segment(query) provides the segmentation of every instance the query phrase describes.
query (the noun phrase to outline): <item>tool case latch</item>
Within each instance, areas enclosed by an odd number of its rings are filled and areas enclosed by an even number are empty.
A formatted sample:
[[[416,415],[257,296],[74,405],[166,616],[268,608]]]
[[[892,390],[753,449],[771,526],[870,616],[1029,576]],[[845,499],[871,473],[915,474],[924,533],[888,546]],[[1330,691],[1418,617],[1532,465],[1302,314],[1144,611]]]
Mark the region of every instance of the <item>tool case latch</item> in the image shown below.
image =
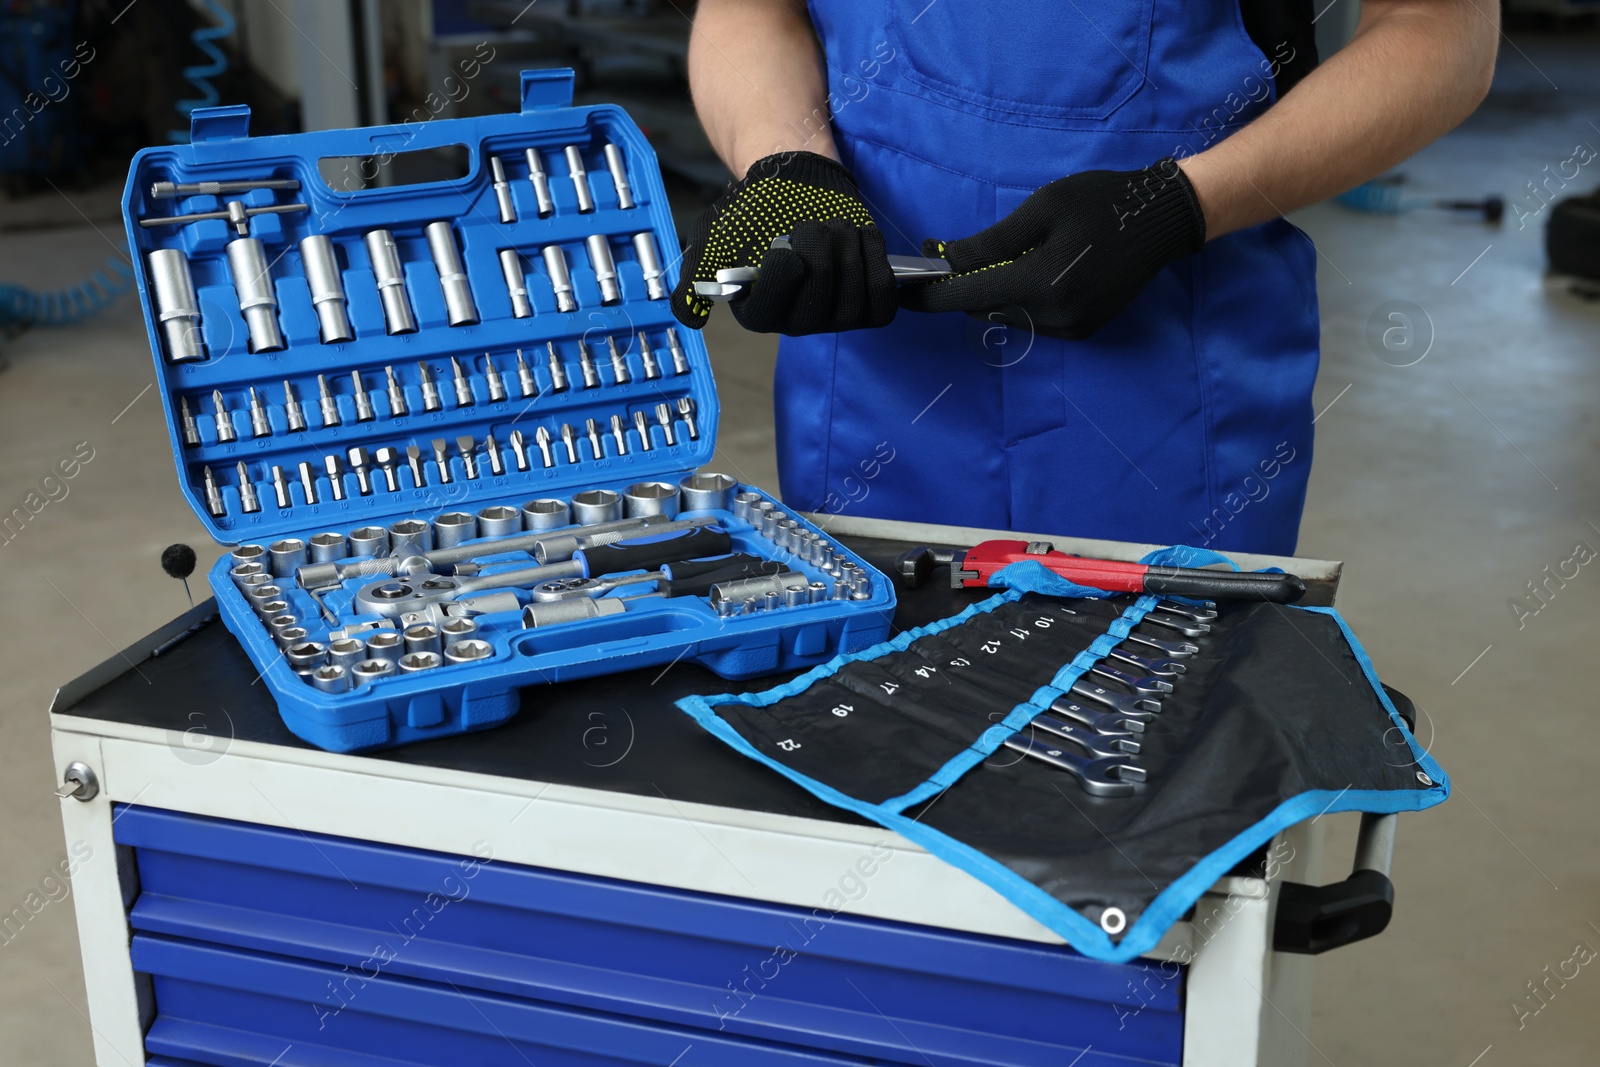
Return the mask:
[[[521,112],[525,114],[543,110],[551,110],[572,106],[575,74],[572,68],[557,68],[551,69],[525,70],[521,72]]]
[[[191,143],[195,143],[241,139],[249,136],[250,107],[240,104],[195,109],[191,115]]]

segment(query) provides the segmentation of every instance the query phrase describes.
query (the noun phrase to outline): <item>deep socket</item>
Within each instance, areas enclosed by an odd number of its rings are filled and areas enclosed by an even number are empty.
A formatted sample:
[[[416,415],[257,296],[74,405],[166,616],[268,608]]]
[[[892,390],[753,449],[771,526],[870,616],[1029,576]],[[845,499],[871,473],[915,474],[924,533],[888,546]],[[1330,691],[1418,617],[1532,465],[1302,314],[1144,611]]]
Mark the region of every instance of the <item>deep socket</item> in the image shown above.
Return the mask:
[[[230,271],[242,313],[247,325],[250,352],[278,351],[286,346],[277,319],[277,300],[269,272],[269,265],[262,242],[255,238],[239,238],[227,243],[226,252]]]
[[[364,239],[384,311],[387,333],[392,335],[417,331],[417,324],[409,300],[397,246],[391,232],[385,228],[367,232]]]
[[[624,210],[631,209],[636,205],[627,175],[624,157],[618,145],[607,142],[603,150],[609,172],[617,193],[618,207]]]
[[[525,159],[529,169],[529,180],[534,192],[538,216],[543,219],[554,213],[554,206],[547,175],[540,152],[534,148],[527,148],[525,152]]]
[[[665,282],[663,269],[653,234],[647,231],[635,234],[631,240],[646,284],[648,299],[653,300],[666,299],[669,294]]]
[[[175,249],[158,249],[147,256],[154,309],[163,333],[169,362],[179,363],[206,359],[206,354],[201,331],[201,319],[198,301],[187,259],[182,251]]]
[[[500,222],[507,224],[516,222],[517,218],[509,185],[507,181],[502,161],[498,156],[490,156],[490,166],[493,189],[498,208]]]
[[[570,176],[575,192],[580,213],[594,212],[595,206],[591,189],[588,183],[586,167],[580,149],[575,145],[567,145],[564,150]]]
[[[514,318],[527,318],[534,314],[526,286],[526,277],[522,268],[521,257],[515,249],[501,249],[498,254],[503,275],[511,301]]]
[[[355,337],[347,313],[347,299],[332,240],[324,235],[313,235],[302,239],[298,246],[306,279],[314,309],[318,317],[320,341],[325,344],[351,341]]]
[[[602,305],[609,306],[620,303],[622,298],[614,259],[610,250],[608,239],[602,234],[592,234],[585,238],[585,244],[593,271],[600,289]]]
[[[558,245],[548,245],[543,249],[542,256],[557,304],[558,312],[567,313],[576,311],[578,306],[573,294],[571,278],[564,250]]]
[[[451,224],[445,221],[434,221],[423,228],[434,264],[438,272],[446,307],[449,325],[453,327],[477,324],[479,318]]]

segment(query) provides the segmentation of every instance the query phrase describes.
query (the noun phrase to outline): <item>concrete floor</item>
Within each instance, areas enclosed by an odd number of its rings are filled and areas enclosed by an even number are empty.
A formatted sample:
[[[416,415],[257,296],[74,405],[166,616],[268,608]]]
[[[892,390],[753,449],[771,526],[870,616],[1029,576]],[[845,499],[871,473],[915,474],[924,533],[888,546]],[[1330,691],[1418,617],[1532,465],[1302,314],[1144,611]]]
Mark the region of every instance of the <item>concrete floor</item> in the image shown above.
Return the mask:
[[[1348,561],[1341,605],[1388,681],[1415,698],[1423,713],[1421,735],[1453,777],[1457,793],[1444,807],[1402,820],[1395,870],[1397,915],[1385,936],[1326,956],[1319,965],[1311,1064],[1566,1065],[1593,1061],[1600,1032],[1600,979],[1589,965],[1520,1023],[1511,1004],[1582,945],[1600,948],[1600,855],[1595,841],[1597,719],[1578,662],[1599,633],[1600,568],[1586,567],[1522,625],[1509,605],[1582,544],[1600,548],[1600,422],[1600,308],[1542,277],[1542,215],[1520,230],[1514,216],[1498,229],[1425,211],[1388,219],[1321,205],[1296,219],[1319,243],[1325,356],[1318,392],[1318,452],[1300,552]],[[36,330],[4,348],[12,366],[0,376],[0,500],[15,503],[73,451],[92,457],[15,540],[0,545],[0,570],[12,590],[0,665],[0,913],[21,902],[65,854],[52,789],[46,709],[54,688],[188,606],[182,587],[158,569],[160,549],[177,540],[201,547],[201,575],[216,554],[176,491],[143,330],[131,300],[73,330]],[[1416,191],[1444,195],[1516,194],[1570,157],[1576,144],[1600,146],[1600,41],[1521,39],[1505,50],[1491,100],[1460,129],[1404,166]],[[0,1060],[21,1066],[91,1062],[71,902],[51,902],[0,954]],[[0,249],[8,278],[41,288],[80,279],[120,243],[113,197],[102,191],[12,204],[0,216]],[[709,331],[725,413],[718,467],[775,488],[770,422],[771,340],[741,334],[723,314]],[[1416,304],[1433,342],[1420,362],[1378,357],[1367,342],[1368,320],[1389,300]],[[1337,818],[1332,856],[1347,856],[1354,824]],[[1600,185],[1600,161],[1584,167],[1571,192]],[[67,229],[18,231],[54,217]]]

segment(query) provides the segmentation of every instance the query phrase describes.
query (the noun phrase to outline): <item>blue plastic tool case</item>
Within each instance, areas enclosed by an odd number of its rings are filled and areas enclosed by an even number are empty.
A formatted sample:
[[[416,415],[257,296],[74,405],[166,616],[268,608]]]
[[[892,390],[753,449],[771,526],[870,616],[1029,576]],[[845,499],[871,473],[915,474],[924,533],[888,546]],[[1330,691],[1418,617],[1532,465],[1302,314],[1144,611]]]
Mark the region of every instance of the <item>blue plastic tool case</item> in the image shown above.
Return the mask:
[[[182,491],[208,530],[221,544],[272,544],[492,508],[520,509],[525,502],[653,482],[677,484],[714,455],[719,406],[701,334],[678,327],[660,286],[650,292],[633,237],[650,233],[670,292],[680,257],[676,234],[654,153],[638,127],[615,105],[571,107],[571,70],[524,71],[521,113],[259,138],[248,137],[249,110],[238,106],[196,110],[191,144],[146,148],[133,160],[122,207]],[[471,638],[489,643],[487,658],[380,676],[341,693],[312,686],[303,653],[292,666],[265,618],[231,574],[238,560],[225,554],[209,574],[221,615],[275,696],[287,727],[308,742],[336,752],[372,749],[495,726],[517,711],[523,686],[685,660],[736,679],[807,666],[885,639],[895,600],[891,583],[862,559],[832,545],[867,576],[863,597],[832,599],[837,574],[799,558],[735,513],[718,509],[679,515],[715,518],[736,551],[773,559],[829,587],[829,599],[724,617],[698,596],[647,597],[651,584],[625,585],[606,596],[629,599],[621,613],[528,629],[513,610],[480,615]],[[464,146],[469,168],[461,179],[336,191],[319,174],[319,160],[344,157],[373,173],[393,154]],[[315,598],[286,573],[273,580],[307,641],[328,648],[331,633],[366,641],[377,615],[351,614],[354,592],[385,575],[349,579]],[[326,301],[328,281],[310,277],[299,241],[318,234],[332,240],[352,340],[326,343],[312,293]],[[462,281],[441,273],[423,227],[447,221],[477,321],[452,326],[443,285]],[[229,267],[242,229],[260,243],[269,279],[267,303]],[[191,279],[193,308],[158,290],[151,253],[181,251]],[[265,180],[296,180],[300,187],[157,197],[152,185]],[[606,302],[585,239],[605,235],[621,299]],[[403,288],[373,261],[366,234],[388,230],[401,265]],[[543,250],[563,249],[576,308],[561,311]],[[380,282],[407,300],[416,328],[397,333],[380,297]],[[514,249],[531,313],[518,318],[501,252]],[[255,345],[244,307],[260,325],[265,305],[282,333],[282,348]],[[553,211],[543,218],[525,150],[533,148],[546,175]],[[225,211],[238,200],[246,216],[147,226],[140,220]],[[527,552],[477,559],[484,572],[533,566]],[[634,206],[623,206],[606,145],[620,149]],[[396,449],[395,489],[372,457],[380,447]],[[234,439],[220,440],[213,395],[219,393]],[[366,483],[346,461],[352,448],[367,449]],[[442,482],[432,442],[443,439],[452,478]],[[387,386],[390,369],[404,398],[405,415],[391,408]],[[248,512],[238,487],[241,462],[258,507]],[[528,464],[523,471],[510,442],[514,429],[524,434]],[[463,435],[474,439],[474,478],[456,444]],[[551,467],[533,441],[540,427],[551,434]],[[576,429],[576,464],[559,437],[563,424]],[[290,429],[286,391],[298,404],[305,428]],[[535,378],[526,397],[516,368],[519,353]],[[682,397],[692,400],[697,434],[676,411]],[[423,366],[440,396],[436,411],[423,395]],[[406,458],[407,446],[421,448],[422,486]],[[569,171],[567,146],[576,146],[588,176]],[[617,376],[606,338],[616,342],[628,379]],[[600,380],[588,387],[580,354],[586,350]],[[560,392],[551,377],[551,347],[567,381]],[[622,415],[624,455],[612,432],[611,415]],[[452,357],[462,366],[468,392],[458,396]],[[499,474],[483,449],[489,435],[500,454]],[[597,420],[602,455],[594,455],[588,420]],[[281,470],[288,506],[280,507],[273,469]],[[281,214],[254,210],[300,203],[308,208]],[[338,461],[338,493],[325,467],[329,455]],[[657,377],[643,359],[640,337],[654,353]],[[592,210],[580,211],[580,183],[593,196]],[[319,375],[337,411],[322,410]],[[372,410],[358,410],[354,373]],[[515,221],[503,221],[501,198],[509,194]],[[490,374],[498,375],[506,398],[494,400]],[[682,374],[673,365],[672,342],[682,346]],[[672,444],[657,419],[665,402]],[[252,417],[252,388],[267,424]],[[634,413],[645,412],[645,449]],[[796,514],[799,531],[823,534]],[[505,174],[497,190],[492,158]]]

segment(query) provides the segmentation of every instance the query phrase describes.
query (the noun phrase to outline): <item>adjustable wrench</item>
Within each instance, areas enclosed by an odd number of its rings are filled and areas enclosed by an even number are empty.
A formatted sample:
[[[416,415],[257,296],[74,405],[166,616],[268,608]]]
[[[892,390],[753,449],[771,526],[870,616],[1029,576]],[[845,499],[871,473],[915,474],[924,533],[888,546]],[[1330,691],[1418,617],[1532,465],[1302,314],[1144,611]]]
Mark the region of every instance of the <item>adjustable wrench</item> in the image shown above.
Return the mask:
[[[1086,793],[1099,797],[1126,797],[1142,791],[1147,772],[1141,767],[1129,762],[1126,756],[1107,758],[1087,758],[1035,739],[1013,734],[1004,741],[1005,746],[1024,755],[1037,759],[1074,775]]]
[[[1101,735],[1087,729],[1081,725],[1046,714],[1039,714],[1028,725],[1073,743],[1094,759],[1136,756],[1141,748],[1140,742],[1126,735]],[[1058,743],[1052,738],[1043,738],[1050,744]]]
[[[1074,682],[1069,692],[1081,698],[1110,708],[1114,711],[1125,714],[1142,712],[1149,713],[1158,713],[1161,709],[1160,701],[1147,697],[1118,693],[1081,678]]]

